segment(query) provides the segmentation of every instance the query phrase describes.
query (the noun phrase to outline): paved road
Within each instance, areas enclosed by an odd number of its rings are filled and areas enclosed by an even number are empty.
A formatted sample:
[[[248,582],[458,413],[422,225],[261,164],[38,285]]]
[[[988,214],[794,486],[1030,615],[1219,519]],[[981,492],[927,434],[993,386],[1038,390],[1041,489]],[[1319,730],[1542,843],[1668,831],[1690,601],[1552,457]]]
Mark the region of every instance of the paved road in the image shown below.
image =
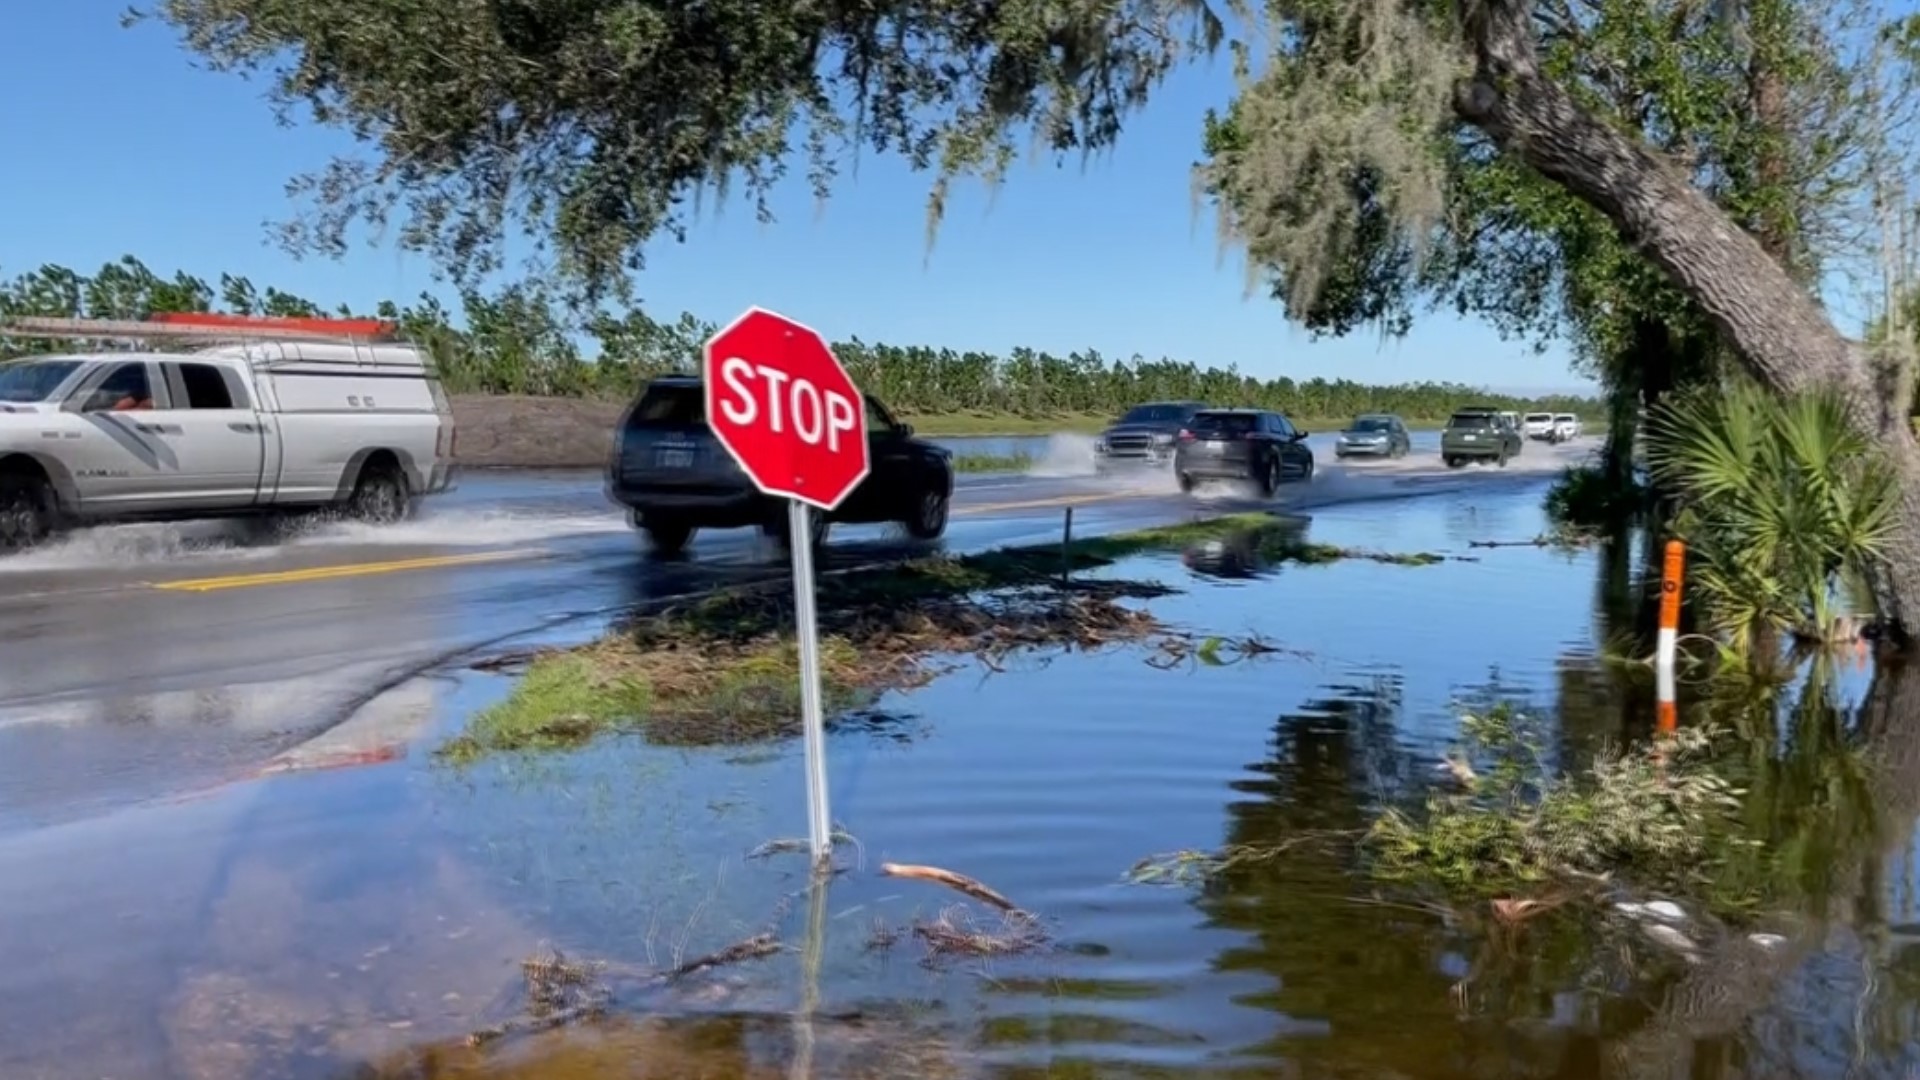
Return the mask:
[[[784,556],[749,529],[702,533],[683,560],[654,560],[605,497],[594,474],[469,475],[458,492],[433,501],[417,521],[384,530],[338,524],[290,538],[248,537],[237,527],[213,523],[90,530],[55,547],[0,562],[0,832],[61,820],[210,783],[247,770],[324,730],[376,688],[462,650],[558,622],[588,620],[625,604],[786,572]],[[949,533],[941,545],[911,545],[878,526],[837,529],[826,566],[921,550],[969,550],[1056,538],[1064,508],[1074,507],[1076,534],[1110,531],[1188,517],[1196,506],[1164,477],[1117,481],[1083,477],[963,476]],[[1447,471],[1428,459],[1341,467],[1325,460],[1314,483],[1288,488],[1272,505],[1311,506],[1346,500],[1414,496],[1476,484],[1535,482],[1592,446],[1532,447],[1516,467]],[[1207,496],[1229,507],[1252,499]]]

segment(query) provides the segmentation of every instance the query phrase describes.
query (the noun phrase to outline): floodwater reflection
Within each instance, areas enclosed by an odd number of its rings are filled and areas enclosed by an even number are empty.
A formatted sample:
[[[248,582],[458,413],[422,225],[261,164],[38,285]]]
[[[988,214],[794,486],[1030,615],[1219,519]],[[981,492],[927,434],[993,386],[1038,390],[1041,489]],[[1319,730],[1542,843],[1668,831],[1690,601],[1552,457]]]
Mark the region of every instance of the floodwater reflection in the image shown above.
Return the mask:
[[[1232,545],[1113,568],[1162,575],[1187,591],[1153,602],[1157,614],[1194,632],[1254,633],[1307,654],[1162,671],[1136,650],[1060,651],[997,667],[974,664],[874,704],[913,725],[842,724],[832,736],[833,811],[862,842],[827,894],[806,894],[804,860],[747,857],[766,841],[802,831],[799,747],[783,730],[745,747],[608,737],[569,754],[508,756],[455,771],[426,759],[256,783],[192,804],[0,843],[0,1077],[335,1080],[565,1080],[576,1077],[1314,1077],[1901,1077],[1920,1071],[1920,939],[1912,829],[1920,808],[1920,674],[1889,663],[1868,675],[1823,662],[1739,690],[1693,687],[1683,722],[1728,724],[1744,737],[1732,767],[1762,846],[1738,872],[1771,897],[1757,921],[1785,945],[1760,947],[1742,929],[1703,934],[1697,964],[1636,939],[1603,911],[1566,911],[1502,930],[1480,908],[1373,886],[1351,846],[1302,845],[1195,890],[1128,885],[1124,871],[1149,853],[1362,831],[1383,806],[1421,798],[1461,711],[1512,701],[1549,720],[1546,753],[1563,772],[1646,730],[1645,671],[1606,659],[1614,629],[1635,627],[1639,541],[1606,550],[1491,549],[1480,563],[1291,565],[1276,575]],[[522,958],[550,949],[652,972],[772,926],[783,951],[654,992],[617,995],[608,1016],[478,1047],[462,1037],[519,1009]],[[934,864],[974,876],[1049,919],[1058,949],[930,967],[905,946],[872,948],[880,924],[933,916],[959,899],[935,884],[880,877],[880,860]],[[1537,511],[1475,495],[1450,505],[1322,510],[1311,525],[1321,543],[1376,545],[1387,512],[1418,548],[1539,532]],[[476,676],[451,699],[462,709],[491,691]]]
[[[1785,683],[1699,707],[1692,720],[1732,722],[1746,738],[1747,811],[1768,841],[1742,873],[1765,881],[1783,909],[1761,923],[1788,929],[1790,945],[1764,948],[1737,931],[1712,940],[1697,964],[1651,953],[1620,964],[1621,942],[1592,916],[1541,919],[1508,934],[1471,911],[1438,912],[1356,887],[1357,869],[1344,849],[1306,844],[1273,861],[1244,864],[1194,900],[1212,922],[1246,935],[1215,962],[1222,971],[1257,971],[1271,980],[1257,1000],[1286,1019],[1280,1030],[1251,1053],[1304,1075],[1457,1077],[1912,1076],[1920,1063],[1920,937],[1914,925],[1913,822],[1919,809],[1920,677],[1908,666],[1883,665],[1858,703],[1849,708],[1824,660]],[[1338,685],[1278,719],[1270,758],[1250,767],[1261,778],[1235,786],[1246,798],[1229,806],[1229,845],[1269,847],[1318,830],[1364,828],[1372,810],[1418,775],[1394,739],[1397,685]],[[1577,759],[1589,740],[1570,739],[1561,751]]]

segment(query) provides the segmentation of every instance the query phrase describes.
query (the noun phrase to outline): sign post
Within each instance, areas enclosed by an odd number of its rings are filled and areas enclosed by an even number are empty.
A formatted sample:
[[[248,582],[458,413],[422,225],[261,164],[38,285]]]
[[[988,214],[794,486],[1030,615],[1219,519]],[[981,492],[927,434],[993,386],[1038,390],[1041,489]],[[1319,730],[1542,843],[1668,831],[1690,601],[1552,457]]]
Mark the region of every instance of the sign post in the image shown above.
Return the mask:
[[[762,493],[786,499],[787,535],[792,559],[806,767],[810,849],[816,864],[830,855],[831,843],[815,592],[812,514],[833,511],[867,476],[870,466],[864,399],[823,338],[809,327],[762,308],[752,307],[709,339],[703,354],[703,389],[707,421],[714,434]]]

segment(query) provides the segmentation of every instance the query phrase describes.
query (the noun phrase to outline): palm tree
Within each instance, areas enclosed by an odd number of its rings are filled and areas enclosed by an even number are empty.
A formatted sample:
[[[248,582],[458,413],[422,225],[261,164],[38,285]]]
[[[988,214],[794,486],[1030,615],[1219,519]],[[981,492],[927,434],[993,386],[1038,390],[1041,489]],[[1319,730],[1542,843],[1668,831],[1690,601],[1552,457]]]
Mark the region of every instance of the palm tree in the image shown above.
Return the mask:
[[[1863,597],[1866,570],[1885,553],[1893,527],[1894,475],[1867,439],[1848,428],[1845,405],[1834,393],[1815,393],[1782,402],[1745,383],[1696,386],[1677,392],[1650,413],[1648,455],[1655,478],[1679,503],[1671,527],[1689,545],[1689,577],[1695,593],[1705,601],[1708,626],[1727,635],[1732,648],[1747,652],[1758,638],[1780,631],[1803,640],[1831,642],[1842,638],[1847,592]]]

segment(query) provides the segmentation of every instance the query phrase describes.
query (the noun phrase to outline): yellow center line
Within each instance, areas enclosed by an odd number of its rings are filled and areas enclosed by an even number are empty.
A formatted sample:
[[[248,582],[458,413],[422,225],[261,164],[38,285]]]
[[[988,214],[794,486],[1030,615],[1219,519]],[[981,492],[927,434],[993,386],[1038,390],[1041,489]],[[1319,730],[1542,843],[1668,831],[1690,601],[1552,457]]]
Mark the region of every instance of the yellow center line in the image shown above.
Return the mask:
[[[512,550],[426,557],[382,562],[351,564],[153,583],[151,587],[162,590],[204,592],[228,589],[318,581],[428,569],[501,562],[530,558],[544,553],[542,549],[516,549]]]
[[[954,508],[954,515],[975,515],[1025,509],[1056,508],[1134,497],[1139,497],[1140,493],[1128,492],[1104,493],[974,505]]]

